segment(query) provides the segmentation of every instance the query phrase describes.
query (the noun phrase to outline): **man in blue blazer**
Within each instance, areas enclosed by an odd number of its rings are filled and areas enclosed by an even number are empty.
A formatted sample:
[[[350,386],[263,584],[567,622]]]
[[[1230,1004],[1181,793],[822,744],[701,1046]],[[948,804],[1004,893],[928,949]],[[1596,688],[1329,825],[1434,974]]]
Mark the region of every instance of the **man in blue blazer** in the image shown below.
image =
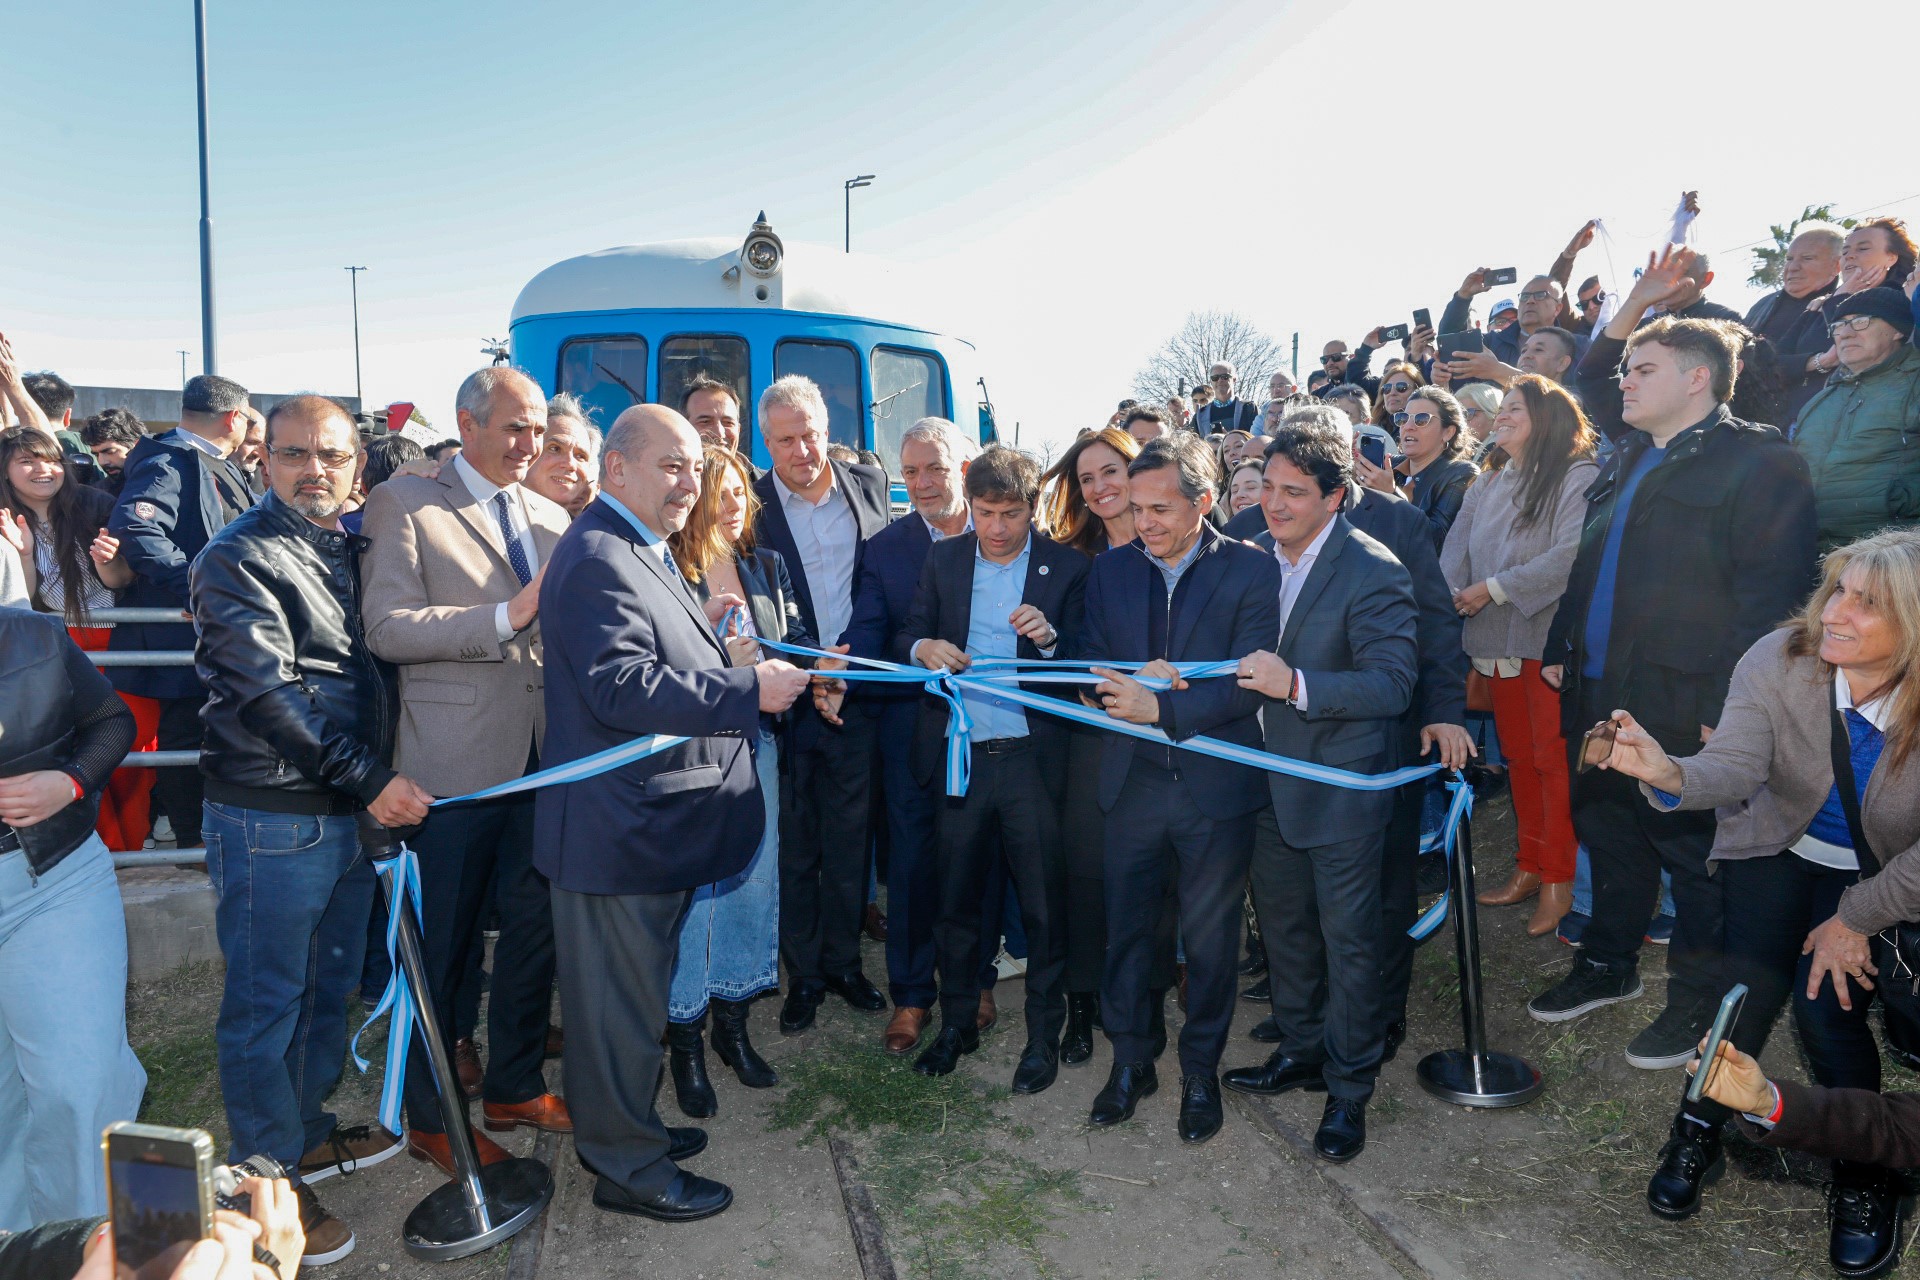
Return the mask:
[[[1241,906],[1256,812],[1270,802],[1261,770],[1113,733],[1102,755],[1098,799],[1107,815],[1105,857],[1108,950],[1101,999],[1105,1031],[1115,1050],[1111,1075],[1092,1107],[1090,1124],[1109,1127],[1131,1117],[1140,1099],[1158,1089],[1150,1038],[1148,981],[1154,932],[1170,864],[1176,865],[1181,926],[1188,964],[1188,1017],[1179,1044],[1182,1075],[1181,1139],[1201,1143],[1218,1131],[1222,1113],[1217,1070],[1234,1006]],[[1149,441],[1129,467],[1130,500],[1139,540],[1098,556],[1088,577],[1083,657],[1155,661],[1142,675],[1175,676],[1165,661],[1238,659],[1278,642],[1279,572],[1272,558],[1220,534],[1207,522],[1219,479],[1211,447],[1183,430]],[[1114,719],[1157,728],[1176,742],[1201,734],[1258,750],[1260,695],[1225,677],[1191,681],[1160,693],[1117,671],[1098,669],[1095,701]]]
[[[1357,531],[1339,514],[1355,482],[1350,444],[1329,432],[1283,426],[1268,446],[1262,501],[1270,529],[1264,545],[1281,578],[1279,644],[1241,660],[1238,683],[1268,700],[1262,714],[1268,752],[1365,775],[1389,771],[1401,763],[1401,727],[1418,675],[1418,614],[1409,573],[1385,546]],[[1382,856],[1395,794],[1346,788],[1281,774],[1271,774],[1271,807],[1257,823],[1251,878],[1269,964],[1280,1045],[1265,1066],[1228,1072],[1227,1086],[1249,1093],[1279,1093],[1295,1087],[1330,1093],[1314,1149],[1329,1162],[1351,1160],[1364,1146],[1364,1114],[1384,1048],[1379,961]]]
[[[126,457],[121,491],[109,519],[109,531],[120,540],[123,555],[137,575],[120,600],[125,607],[188,609],[190,565],[209,540],[254,502],[254,494],[231,458],[249,430],[248,393],[239,383],[215,375],[199,375],[183,388],[180,424],[175,430],[141,439]],[[198,750],[203,743],[199,712],[208,694],[191,666],[118,666],[107,668],[117,690],[159,701],[158,745],[161,750]],[[154,789],[182,849],[201,845],[202,781],[197,766],[158,769]],[[184,623],[121,624],[114,629],[108,648],[114,651],[192,650],[197,642],[194,626]]]
[[[877,706],[855,692],[839,725],[822,720],[809,699],[796,711],[783,755],[780,803],[780,947],[789,985],[781,1016],[783,1033],[806,1031],[829,989],[863,1012],[885,1010],[888,1000],[860,971],[859,935],[868,882],[870,787],[878,725]],[[819,387],[800,375],[788,375],[767,386],[759,401],[759,427],[773,467],[753,486],[761,504],[756,526],[757,542],[783,555],[807,629],[827,648],[838,644],[852,619],[854,588],[868,543],[890,523],[888,478],[880,468],[834,462],[826,456],[828,415]]]
[[[732,668],[706,611],[685,586],[664,540],[683,526],[701,487],[702,444],[690,424],[673,410],[645,404],[625,410],[606,435],[599,498],[568,528],[546,568],[540,601],[545,643],[546,765],[560,766],[649,734],[684,736],[691,741],[586,780],[550,786],[537,793],[534,864],[551,881],[560,991],[568,1038],[564,1072],[577,1152],[598,1177],[592,1200],[603,1210],[685,1222],[722,1212],[732,1201],[731,1189],[676,1167],[705,1146],[704,1131],[665,1129],[654,1106],[678,926],[694,887],[731,877],[750,861],[765,821],[752,756],[761,713],[783,713],[806,687],[808,674],[780,660]]]

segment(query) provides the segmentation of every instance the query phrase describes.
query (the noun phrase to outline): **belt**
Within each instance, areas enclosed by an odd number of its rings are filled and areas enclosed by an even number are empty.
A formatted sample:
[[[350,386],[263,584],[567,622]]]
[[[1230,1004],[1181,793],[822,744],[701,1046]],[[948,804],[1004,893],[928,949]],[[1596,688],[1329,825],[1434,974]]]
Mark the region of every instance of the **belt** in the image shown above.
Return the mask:
[[[0,823],[0,854],[10,853],[21,849],[22,845],[18,834],[16,830],[4,823]]]
[[[1032,742],[1031,736],[1022,736],[976,741],[971,744],[975,752],[991,755],[1009,754],[1030,749]]]

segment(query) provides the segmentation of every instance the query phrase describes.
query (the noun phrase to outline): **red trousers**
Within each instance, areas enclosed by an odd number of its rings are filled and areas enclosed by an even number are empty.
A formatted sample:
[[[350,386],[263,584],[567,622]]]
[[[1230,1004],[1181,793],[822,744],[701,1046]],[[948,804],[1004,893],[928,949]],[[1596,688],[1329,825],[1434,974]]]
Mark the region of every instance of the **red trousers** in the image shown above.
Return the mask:
[[[1566,744],[1560,729],[1560,694],[1542,680],[1540,661],[1524,660],[1519,677],[1489,679],[1501,749],[1507,758],[1509,779],[1519,835],[1518,869],[1537,873],[1546,884],[1571,882],[1575,876],[1577,843],[1570,816],[1570,785]]]
[[[151,829],[149,804],[156,771],[149,768],[122,768],[115,771],[102,797],[96,832],[111,851],[140,851]],[[122,692],[118,695],[133,713],[136,724],[134,751],[156,751],[160,705],[156,700]],[[112,630],[108,628],[68,628],[69,634],[81,649],[89,652],[106,650]]]

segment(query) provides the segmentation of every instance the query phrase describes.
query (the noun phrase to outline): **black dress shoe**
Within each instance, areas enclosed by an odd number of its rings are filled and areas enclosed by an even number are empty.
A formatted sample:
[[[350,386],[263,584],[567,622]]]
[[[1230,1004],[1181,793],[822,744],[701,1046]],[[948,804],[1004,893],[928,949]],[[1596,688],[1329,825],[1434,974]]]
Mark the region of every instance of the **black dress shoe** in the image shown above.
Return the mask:
[[[1238,974],[1250,977],[1267,972],[1268,963],[1263,947],[1255,946],[1249,950],[1247,955],[1238,966]]]
[[[1383,1054],[1381,1060],[1382,1064],[1393,1061],[1397,1054],[1398,1049],[1404,1041],[1407,1029],[1405,1019],[1388,1022],[1385,1031],[1385,1040]]]
[[[782,1033],[790,1035],[803,1032],[813,1026],[819,1006],[823,998],[823,990],[800,983],[796,983],[791,986],[781,1009],[779,1023]]]
[[[670,1071],[679,1108],[689,1118],[707,1118],[717,1114],[717,1099],[708,1075],[704,1046],[701,1033],[702,1023],[669,1023],[666,1035]]]
[[[1278,1042],[1282,1037],[1275,1017],[1270,1015],[1253,1026],[1247,1033],[1250,1038],[1258,1042],[1271,1043]]]
[[[1240,998],[1245,1000],[1266,1003],[1271,1001],[1271,977],[1263,976],[1260,980],[1251,985],[1240,993]]]
[[[1059,1062],[1069,1066],[1081,1065],[1090,1058],[1093,1048],[1093,1027],[1098,997],[1091,993],[1070,993],[1068,997],[1066,1028],[1059,1051]]]
[[[1145,1063],[1113,1064],[1107,1083],[1096,1097],[1089,1116],[1089,1124],[1098,1127],[1111,1127],[1131,1118],[1140,1100],[1157,1091],[1157,1073],[1151,1062]]]
[[[858,969],[842,975],[826,977],[825,984],[827,990],[839,995],[854,1009],[866,1012],[884,1011],[888,1006],[888,1000]]]
[[[1325,1092],[1324,1065],[1293,1060],[1280,1050],[1275,1050],[1263,1066],[1234,1069],[1224,1074],[1225,1086],[1243,1093],[1261,1095],[1276,1095],[1296,1089],[1312,1092]]]
[[[667,1130],[670,1140],[668,1158],[676,1164],[700,1154],[708,1146],[708,1135],[705,1129],[693,1126],[681,1127],[668,1126]]]
[[[1837,1273],[1852,1280],[1884,1275],[1898,1264],[1908,1207],[1896,1178],[1890,1171],[1836,1161],[1833,1184],[1828,1191],[1828,1214],[1830,1222],[1830,1262]]]
[[[1179,1136],[1184,1143],[1197,1144],[1206,1142],[1220,1130],[1223,1118],[1222,1100],[1219,1077],[1194,1075],[1182,1078],[1182,1095],[1179,1116]]]
[[[724,1184],[680,1170],[662,1191],[651,1197],[641,1198],[603,1177],[597,1179],[592,1199],[595,1206],[604,1210],[646,1217],[665,1222],[690,1222],[716,1215],[729,1207],[733,1198],[732,1190]]]
[[[912,1066],[914,1071],[925,1076],[943,1076],[951,1073],[956,1067],[960,1056],[977,1051],[980,1042],[978,1029],[970,1025],[958,1026],[944,1026],[938,1036],[919,1056]]]
[[[1358,1099],[1330,1098],[1326,1104],[1321,1122],[1313,1143],[1316,1154],[1331,1163],[1346,1163],[1361,1153],[1365,1144],[1365,1101]]]
[[[1056,1080],[1060,1052],[1049,1042],[1029,1042],[1016,1068],[1011,1087],[1015,1094],[1036,1094],[1050,1087]]]
[[[1646,1196],[1649,1209],[1656,1215],[1671,1220],[1681,1220],[1699,1212],[1703,1187],[1717,1180],[1725,1170],[1720,1128],[1697,1125],[1683,1115],[1676,1117],[1668,1140],[1661,1150],[1658,1165],[1647,1186]]]

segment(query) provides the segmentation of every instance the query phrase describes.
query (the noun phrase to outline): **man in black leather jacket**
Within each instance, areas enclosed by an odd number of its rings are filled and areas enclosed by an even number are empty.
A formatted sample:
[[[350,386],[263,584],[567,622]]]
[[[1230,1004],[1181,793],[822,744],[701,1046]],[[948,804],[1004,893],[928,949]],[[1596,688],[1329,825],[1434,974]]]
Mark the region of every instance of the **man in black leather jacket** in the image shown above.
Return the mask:
[[[204,829],[210,875],[220,896],[215,921],[228,972],[217,1032],[221,1079],[235,1155],[265,1152],[290,1171],[301,1198],[309,1266],[339,1260],[354,1248],[353,1232],[322,1210],[307,1183],[382,1161],[402,1149],[396,1137],[376,1128],[338,1126],[323,1105],[344,1067],[346,1001],[361,972],[376,876],[360,850],[356,815],[365,810],[388,827],[423,821],[431,796],[388,766],[394,719],[390,675],[365,646],[357,555],[365,540],[340,528],[339,514],[351,487],[357,450],[354,422],[338,404],[304,395],[276,406],[266,422],[270,493],[211,540],[191,569],[191,601],[199,634],[194,665],[210,694],[203,712]]]

